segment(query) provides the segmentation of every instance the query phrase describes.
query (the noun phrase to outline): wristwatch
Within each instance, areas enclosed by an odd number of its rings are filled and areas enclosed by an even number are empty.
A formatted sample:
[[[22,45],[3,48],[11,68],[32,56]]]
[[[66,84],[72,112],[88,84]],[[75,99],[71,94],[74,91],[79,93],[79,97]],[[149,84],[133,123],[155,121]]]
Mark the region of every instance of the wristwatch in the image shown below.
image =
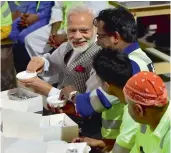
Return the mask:
[[[68,100],[72,102],[73,102],[74,97],[80,92],[76,91],[72,91],[69,96]]]

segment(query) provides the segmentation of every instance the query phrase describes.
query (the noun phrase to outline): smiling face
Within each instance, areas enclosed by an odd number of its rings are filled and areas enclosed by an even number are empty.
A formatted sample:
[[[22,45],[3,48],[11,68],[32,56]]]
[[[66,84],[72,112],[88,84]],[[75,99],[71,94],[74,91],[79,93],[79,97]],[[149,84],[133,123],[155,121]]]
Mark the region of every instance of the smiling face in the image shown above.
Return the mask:
[[[68,27],[67,31],[68,35],[68,39],[72,46],[74,50],[80,51],[84,51],[88,49],[95,41],[95,35],[96,37],[95,31],[95,27],[93,25],[93,15],[89,12],[82,12],[78,13],[73,13],[68,16]]]
[[[117,46],[119,39],[118,41],[118,37],[117,36],[116,38],[114,33],[110,35],[111,34],[106,33],[104,30],[105,23],[102,21],[100,21],[96,23],[97,31],[97,44],[102,47],[104,48],[108,48],[115,49],[117,48],[116,44]]]

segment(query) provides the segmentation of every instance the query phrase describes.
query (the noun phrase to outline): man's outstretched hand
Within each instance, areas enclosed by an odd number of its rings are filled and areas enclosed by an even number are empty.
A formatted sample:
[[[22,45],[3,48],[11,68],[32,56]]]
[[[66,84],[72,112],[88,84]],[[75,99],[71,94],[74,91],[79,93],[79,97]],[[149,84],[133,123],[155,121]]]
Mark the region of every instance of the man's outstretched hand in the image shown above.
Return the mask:
[[[48,103],[47,107],[48,105],[48,109],[50,109],[53,113],[57,113],[57,114],[61,113],[65,113],[66,114],[75,116],[76,115],[75,106],[73,103],[69,102],[67,102],[65,106],[61,108],[60,107],[54,108],[54,107],[49,105]]]
[[[52,86],[46,82],[37,77],[33,78],[24,80],[19,80],[19,84],[20,83],[26,87],[31,89],[35,92],[42,95],[47,96],[48,96],[49,93],[52,88]]]

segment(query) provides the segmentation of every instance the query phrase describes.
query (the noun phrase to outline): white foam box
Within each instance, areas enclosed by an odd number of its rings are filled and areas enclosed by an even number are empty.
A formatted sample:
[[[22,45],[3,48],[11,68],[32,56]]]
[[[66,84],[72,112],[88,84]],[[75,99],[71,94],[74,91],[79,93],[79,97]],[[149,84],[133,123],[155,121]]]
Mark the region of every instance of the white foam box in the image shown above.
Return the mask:
[[[0,107],[0,132],[2,132],[2,119],[1,115],[2,109]]]
[[[52,142],[53,143],[49,142],[48,144],[47,153],[57,153],[54,151],[58,150],[58,153],[69,153],[73,152],[75,152],[70,149],[75,149],[77,150],[77,153],[89,153],[90,149],[91,150],[89,146],[88,147],[87,143],[70,143],[66,144],[61,142],[54,142],[56,141]],[[70,152],[68,151],[70,150]]]
[[[63,112],[62,114],[58,114],[54,115],[46,116],[43,117],[40,123],[41,131],[42,135],[43,133],[44,141],[57,140],[63,140],[69,142],[71,142],[73,138],[78,137],[79,130],[78,125],[65,114]],[[66,126],[62,126],[62,124],[63,124]],[[63,123],[61,124],[59,123]]]
[[[7,109],[2,109],[1,117],[2,115],[3,132],[4,136],[9,137],[19,138],[23,139],[32,140],[43,141],[43,137],[40,132],[40,120],[42,119],[42,115],[40,114],[33,113],[29,112],[25,112],[15,111]]]
[[[32,140],[44,141],[61,140],[69,142],[74,138],[78,136],[79,128],[78,130],[78,125],[73,121],[65,114],[59,114],[47,116],[41,116],[41,114],[37,114],[28,112],[21,112],[3,109],[2,112],[3,132],[5,136],[10,137],[15,137]],[[61,120],[63,122],[67,125],[66,127],[62,127],[58,124]]]
[[[22,88],[15,88],[13,89],[1,92],[0,96],[1,96],[0,108],[8,109],[13,110],[25,112],[38,112],[43,110],[43,103],[44,97],[29,90]],[[25,100],[20,100],[11,96],[11,93],[19,93],[23,95],[29,96],[34,98],[23,99]]]
[[[47,153],[48,144],[44,142],[41,142],[32,140],[28,140],[17,138],[5,137],[3,134],[1,137],[1,142],[2,146],[1,149],[2,153]]]
[[[78,153],[88,153],[89,151],[89,149],[86,143],[80,143],[68,144],[64,142],[60,141],[46,142],[40,142],[32,140],[27,140],[18,138],[14,138],[8,137],[8,138],[2,135],[1,137],[1,141],[2,147],[1,149],[2,153],[66,153],[68,149],[69,148],[73,148],[77,149]]]

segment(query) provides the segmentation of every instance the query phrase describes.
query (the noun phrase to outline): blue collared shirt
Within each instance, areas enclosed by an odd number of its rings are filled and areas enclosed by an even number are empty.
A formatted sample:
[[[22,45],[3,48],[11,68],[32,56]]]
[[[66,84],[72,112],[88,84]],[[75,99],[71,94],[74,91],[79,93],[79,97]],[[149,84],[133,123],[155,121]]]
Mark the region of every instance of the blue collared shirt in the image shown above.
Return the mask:
[[[136,43],[133,43],[126,48],[125,48],[123,52],[129,55],[130,54],[134,51],[140,48],[138,42],[134,42]],[[133,75],[141,71],[139,65],[134,61],[130,59],[132,67],[133,73]]]

